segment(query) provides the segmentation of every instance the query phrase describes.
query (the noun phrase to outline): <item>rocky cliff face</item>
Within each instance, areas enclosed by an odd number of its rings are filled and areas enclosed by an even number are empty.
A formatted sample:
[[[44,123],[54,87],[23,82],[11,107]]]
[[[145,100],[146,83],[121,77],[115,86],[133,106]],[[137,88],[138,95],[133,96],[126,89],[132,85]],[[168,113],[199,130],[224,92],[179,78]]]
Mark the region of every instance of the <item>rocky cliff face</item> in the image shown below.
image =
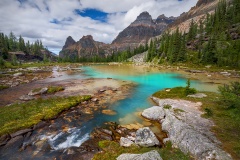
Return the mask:
[[[62,58],[79,58],[83,57],[87,58],[95,56],[99,56],[103,57],[110,52],[110,48],[109,45],[105,44],[104,43],[95,41],[91,35],[86,35],[88,36],[83,36],[79,41],[75,42],[70,35],[66,40],[65,44],[63,47],[62,51],[60,51],[59,56]]]
[[[176,28],[180,28],[178,29],[182,32],[188,32],[188,31],[192,18],[195,23],[200,23],[198,22],[202,19],[205,19],[207,13],[211,14],[212,13],[213,13],[218,4],[219,0],[198,0],[196,6],[192,7],[188,12],[184,13],[183,13],[172,23],[168,26],[168,28],[171,32],[172,31],[176,30]],[[232,0],[228,0],[226,1],[230,1]]]
[[[75,44],[77,42],[70,36],[68,36],[66,40],[65,45],[64,44],[63,49],[65,49],[70,46]]]
[[[119,50],[123,50],[129,47],[133,48],[139,45],[139,43],[146,43],[149,39],[150,38],[161,34],[168,25],[169,24],[173,22],[176,18],[172,17],[169,18],[164,16],[165,15],[161,15],[155,20],[153,20],[151,16],[148,12],[142,12],[137,18],[137,19],[121,32],[119,34],[116,38],[112,43],[113,46]]]

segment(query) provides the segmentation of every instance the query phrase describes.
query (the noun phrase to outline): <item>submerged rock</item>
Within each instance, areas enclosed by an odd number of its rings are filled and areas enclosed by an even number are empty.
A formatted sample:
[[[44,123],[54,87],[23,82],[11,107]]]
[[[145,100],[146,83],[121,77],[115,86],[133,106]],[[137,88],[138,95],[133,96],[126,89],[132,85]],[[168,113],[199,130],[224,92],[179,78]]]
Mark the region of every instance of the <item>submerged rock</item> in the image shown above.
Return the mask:
[[[102,110],[102,113],[108,115],[116,115],[117,113],[115,111],[108,109],[104,110]]]
[[[141,128],[137,130],[136,135],[135,143],[139,145],[139,146],[146,147],[156,146],[157,144],[157,146],[161,144],[160,143],[156,136],[154,134],[149,128],[150,127],[143,127],[145,128]]]
[[[122,154],[116,158],[118,159],[116,160],[162,160],[162,159],[158,152],[154,150],[152,150],[152,151],[141,154],[127,154],[129,153]]]
[[[24,139],[22,135],[18,135],[20,136],[17,136],[9,140],[7,143],[3,148],[3,150],[5,150],[9,148],[12,148],[13,145],[14,148],[18,148],[19,149],[22,144],[22,143]]]
[[[164,118],[165,114],[163,108],[158,106],[154,106],[150,108],[144,110],[141,115],[146,118],[152,120],[159,120]]]

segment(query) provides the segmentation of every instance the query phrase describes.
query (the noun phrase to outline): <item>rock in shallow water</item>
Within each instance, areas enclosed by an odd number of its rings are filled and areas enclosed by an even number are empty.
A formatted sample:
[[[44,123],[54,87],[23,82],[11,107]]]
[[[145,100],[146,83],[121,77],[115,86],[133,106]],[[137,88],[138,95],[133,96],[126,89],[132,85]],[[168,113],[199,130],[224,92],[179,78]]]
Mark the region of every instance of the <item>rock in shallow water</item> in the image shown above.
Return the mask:
[[[157,151],[153,150],[154,151],[147,152],[143,154],[131,154],[125,153],[127,154],[122,154],[116,158],[118,159],[116,160],[162,160],[162,159]]]
[[[101,113],[108,115],[116,115],[117,114],[114,110],[106,109],[101,111],[103,112]]]
[[[145,147],[157,146],[161,144],[160,143],[157,138],[154,134],[149,128],[150,127],[143,127],[145,128],[141,128],[137,130],[136,135],[135,143],[140,146]]]
[[[142,112],[142,116],[148,119],[153,120],[159,120],[164,118],[165,114],[163,108],[158,106],[153,106],[153,107],[146,109]]]

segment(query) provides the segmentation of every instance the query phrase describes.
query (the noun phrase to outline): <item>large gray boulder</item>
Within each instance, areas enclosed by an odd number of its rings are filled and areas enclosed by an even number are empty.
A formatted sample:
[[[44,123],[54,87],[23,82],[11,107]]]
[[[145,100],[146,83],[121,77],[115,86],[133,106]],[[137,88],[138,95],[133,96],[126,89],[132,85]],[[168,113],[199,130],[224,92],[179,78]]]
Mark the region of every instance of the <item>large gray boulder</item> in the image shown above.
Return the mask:
[[[153,106],[153,107],[146,109],[142,112],[142,116],[148,119],[153,120],[158,120],[163,119],[165,115],[164,110],[162,107],[157,106]]]
[[[116,158],[118,159],[116,160],[162,160],[162,159],[158,152],[154,150],[152,150],[152,151],[144,153],[145,154],[132,154],[126,153],[127,154],[122,154]]]
[[[136,144],[143,147],[149,147],[154,146],[158,145],[156,146],[160,145],[160,143],[156,136],[154,134],[149,128],[150,127],[143,127],[145,128],[141,128],[137,130],[136,135],[135,144]]]
[[[201,117],[202,113],[199,109],[201,107],[201,103],[196,103],[188,101],[183,100],[163,99],[153,98],[154,101],[158,103],[161,108],[165,105],[171,105],[171,109],[164,109],[165,113],[165,119],[161,120],[162,126],[162,130],[168,133],[168,138],[172,143],[174,147],[179,147],[185,154],[189,153],[194,156],[195,159],[199,159],[203,160],[207,159],[222,160],[228,160],[232,159],[231,156],[221,149],[219,142],[211,131],[211,127],[214,125],[212,121]]]

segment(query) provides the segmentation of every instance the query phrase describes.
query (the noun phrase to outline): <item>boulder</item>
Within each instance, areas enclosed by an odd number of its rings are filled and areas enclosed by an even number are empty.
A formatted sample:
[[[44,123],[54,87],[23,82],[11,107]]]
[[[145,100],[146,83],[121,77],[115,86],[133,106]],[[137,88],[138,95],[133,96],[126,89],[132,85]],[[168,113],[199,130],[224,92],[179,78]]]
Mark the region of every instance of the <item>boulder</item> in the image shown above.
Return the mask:
[[[30,96],[38,95],[45,94],[47,92],[48,88],[46,87],[43,88],[35,90],[31,90],[28,94]]]
[[[156,106],[154,106],[150,108],[144,110],[141,115],[146,118],[152,120],[158,120],[163,119],[165,115],[164,110],[162,107]]]
[[[166,118],[163,122],[162,124],[162,128],[163,130],[168,132],[168,135],[170,140],[173,144],[173,145],[178,147],[185,153],[191,153],[197,159],[210,159],[223,160],[221,159],[228,160],[232,158],[226,153],[226,152],[222,150],[207,136],[203,134],[202,134],[186,123],[180,120],[176,117],[169,111],[170,110],[166,111]]]
[[[202,113],[199,109],[202,104],[198,102],[196,103],[184,100],[164,99],[159,99],[153,96],[153,100],[161,107],[165,105],[170,105],[173,107],[169,109],[164,109],[165,113],[165,117],[161,120],[162,126],[162,130],[166,132],[168,136],[168,139],[165,139],[164,142],[170,140],[173,146],[178,148],[186,154],[190,153],[195,159],[201,159],[228,160],[232,159],[231,156],[221,149],[220,143],[211,131],[211,127],[214,125],[212,121],[208,119],[201,117]],[[176,112],[176,110],[183,110],[180,112]]]
[[[134,142],[127,138],[121,137],[120,140],[120,146],[126,147],[130,147],[133,143],[134,145]]]
[[[162,159],[158,152],[154,150],[152,150],[152,151],[141,154],[127,154],[129,153],[122,154],[116,158],[118,159],[116,160],[162,160]]]
[[[143,147],[149,147],[154,146],[158,145],[156,146],[160,145],[160,143],[156,136],[154,134],[149,128],[150,127],[143,127],[145,128],[141,128],[137,130],[136,135],[135,143]]]

